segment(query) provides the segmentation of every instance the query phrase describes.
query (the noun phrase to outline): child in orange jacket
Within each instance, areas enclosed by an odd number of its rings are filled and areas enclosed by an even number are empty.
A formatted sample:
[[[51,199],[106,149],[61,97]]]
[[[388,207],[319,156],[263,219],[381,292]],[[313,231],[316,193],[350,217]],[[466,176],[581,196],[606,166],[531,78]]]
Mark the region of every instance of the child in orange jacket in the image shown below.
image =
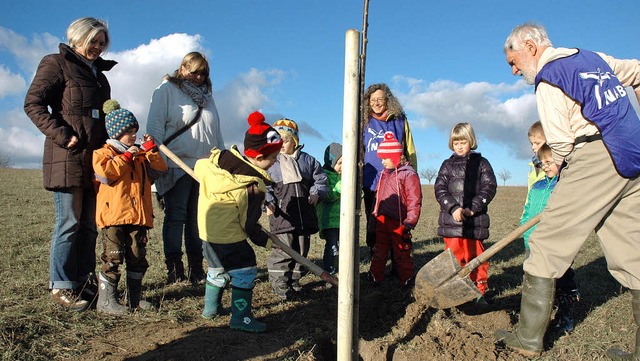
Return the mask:
[[[99,279],[99,292],[96,310],[107,314],[122,315],[129,310],[118,302],[117,287],[121,274],[118,267],[123,263],[127,263],[127,282],[129,307],[133,310],[139,307],[150,308],[150,304],[141,300],[142,279],[148,267],[146,258],[147,230],[153,227],[153,216],[151,182],[148,172],[149,168],[162,172],[167,170],[167,165],[158,152],[154,141],[149,135],[145,135],[141,146],[135,144],[139,124],[133,114],[128,110],[121,108],[115,100],[108,100],[104,105],[106,127],[109,138],[104,146],[93,153],[93,168],[99,184],[97,196],[96,224],[102,231],[103,252],[101,256],[102,264]]]

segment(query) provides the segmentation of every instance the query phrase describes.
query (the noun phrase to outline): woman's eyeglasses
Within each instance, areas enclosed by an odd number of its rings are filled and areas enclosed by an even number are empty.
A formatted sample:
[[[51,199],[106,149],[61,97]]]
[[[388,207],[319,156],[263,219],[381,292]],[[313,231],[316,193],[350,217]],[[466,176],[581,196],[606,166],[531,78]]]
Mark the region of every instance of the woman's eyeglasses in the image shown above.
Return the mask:
[[[210,74],[207,71],[203,70],[197,70],[195,71],[189,71],[189,74],[193,76],[199,76],[206,77]]]

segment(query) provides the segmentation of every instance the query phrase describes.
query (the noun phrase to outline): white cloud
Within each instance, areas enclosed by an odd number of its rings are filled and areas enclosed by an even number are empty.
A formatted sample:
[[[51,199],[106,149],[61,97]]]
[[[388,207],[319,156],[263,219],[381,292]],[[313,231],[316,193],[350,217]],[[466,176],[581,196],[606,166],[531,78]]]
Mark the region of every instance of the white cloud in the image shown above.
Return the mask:
[[[135,114],[141,125],[141,129],[146,129],[146,122],[151,96],[156,87],[160,85],[164,75],[173,73],[179,66],[183,58],[188,52],[195,51],[206,52],[200,44],[202,37],[198,35],[178,34],[173,34],[157,39],[153,39],[147,44],[143,44],[133,49],[117,52],[108,52],[102,56],[106,59],[112,59],[119,63],[106,74],[112,89],[111,96],[119,102],[122,107],[130,110]]]
[[[36,67],[43,56],[57,51],[57,46],[62,41],[58,38],[48,33],[38,34],[34,34],[30,42],[26,37],[12,31],[4,27],[0,26],[0,48],[5,48],[16,58],[16,63],[23,71],[27,71],[31,74],[35,73]]]
[[[244,135],[248,127],[247,118],[250,113],[254,111],[259,111],[263,112],[268,122],[272,122],[282,117],[280,113],[266,113],[261,109],[272,101],[267,94],[268,89],[280,83],[285,76],[285,73],[279,70],[275,70],[261,71],[252,67],[247,73],[242,74],[232,81],[228,83],[214,95],[221,122],[223,136],[227,145],[237,144],[242,149]]]
[[[23,77],[19,74],[13,73],[7,68],[3,65],[0,64],[0,99],[5,97],[14,95],[23,94],[26,90],[26,83]]]
[[[184,55],[191,51],[200,51],[210,57],[210,51],[202,46],[203,39],[200,35],[172,34],[131,49],[103,54],[103,58],[116,60],[118,64],[110,71],[106,73],[112,89],[112,98],[116,99],[123,107],[132,111],[138,119],[143,131],[146,127],[146,122],[151,96],[156,87],[160,85],[165,74],[172,74],[179,66]],[[261,70],[252,68],[226,84],[222,89],[213,93],[220,115],[222,131],[227,145],[236,144],[241,145],[247,126],[246,118],[251,111],[259,110],[271,101],[268,95],[273,87],[281,83],[287,74],[279,69]],[[4,151],[9,154],[17,167],[32,167],[40,164],[43,150],[43,136],[23,112],[22,102],[27,86],[26,82],[18,75],[14,75],[4,64],[0,64],[0,99],[4,91],[14,90],[20,101],[13,105],[14,109],[7,111],[0,110],[0,143],[5,144]],[[55,45],[60,41],[48,34],[35,35],[31,41],[5,28],[0,27],[0,47],[5,47],[26,66],[24,72],[34,74],[40,59],[48,53],[56,52]],[[265,114],[269,122],[280,118],[281,114]],[[15,84],[9,88],[9,81]],[[22,86],[18,83],[22,79]]]
[[[530,125],[537,120],[536,100],[531,88],[521,80],[514,84],[477,82],[461,84],[446,80],[441,80],[425,85],[421,80],[399,77],[394,77],[394,83],[400,90],[394,89],[394,93],[400,100],[409,116],[409,119],[416,120],[411,124],[417,128],[425,128],[434,127],[446,135],[457,122],[468,122],[472,124],[478,137],[506,146],[519,158],[529,158],[530,148],[524,137]]]

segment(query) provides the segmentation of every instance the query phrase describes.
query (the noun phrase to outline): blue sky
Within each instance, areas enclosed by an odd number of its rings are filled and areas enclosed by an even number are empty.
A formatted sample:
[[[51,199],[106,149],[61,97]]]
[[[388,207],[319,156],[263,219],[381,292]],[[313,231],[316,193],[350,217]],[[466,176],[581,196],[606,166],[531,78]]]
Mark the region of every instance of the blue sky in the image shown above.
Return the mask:
[[[65,29],[77,17],[94,16],[108,21],[112,43],[104,58],[117,60],[119,64],[107,74],[112,86],[112,97],[136,114],[144,129],[151,95],[164,74],[173,72],[187,52],[198,49],[209,57],[216,100],[227,145],[242,144],[247,115],[254,110],[261,110],[270,122],[286,116],[299,122],[304,150],[321,160],[324,149],[331,141],[342,141],[342,122],[345,34],[348,29],[362,30],[363,1],[350,0],[176,1],[124,1],[92,2],[72,0],[22,1],[3,1],[0,5],[0,136],[1,152],[9,155],[18,167],[36,168],[40,166],[43,137],[22,111],[24,96],[42,56],[57,51],[58,42],[66,42]],[[537,119],[533,89],[511,73],[504,59],[502,48],[505,38],[514,26],[526,21],[534,21],[545,25],[555,46],[580,47],[603,52],[619,58],[639,58],[637,17],[640,12],[638,0],[603,1],[478,1],[370,0],[365,84],[388,83],[402,103],[408,115],[418,150],[418,169],[437,168],[451,153],[447,146],[449,130],[457,122],[471,122],[479,139],[479,151],[491,162],[496,173],[506,169],[512,173],[506,185],[524,185],[531,153],[526,135],[529,125]]]

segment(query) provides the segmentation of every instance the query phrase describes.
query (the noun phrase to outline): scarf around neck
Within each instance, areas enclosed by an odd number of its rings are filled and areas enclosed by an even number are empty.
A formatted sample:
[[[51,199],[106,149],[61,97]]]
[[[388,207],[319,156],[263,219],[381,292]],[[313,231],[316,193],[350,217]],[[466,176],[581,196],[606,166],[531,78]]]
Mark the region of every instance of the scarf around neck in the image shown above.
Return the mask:
[[[378,115],[377,115],[374,113],[371,114],[372,117],[378,120],[382,121],[386,121],[389,119],[390,115],[388,112],[388,110],[385,110],[382,114]]]
[[[192,98],[192,99],[198,106],[202,108],[206,107],[208,100],[209,96],[211,95],[211,91],[208,89],[207,85],[203,83],[202,85],[196,86],[187,80],[183,80],[180,85],[180,89],[186,94]]]
[[[129,147],[120,141],[115,139],[107,139],[106,143],[116,149],[119,153],[124,154],[129,148]]]

